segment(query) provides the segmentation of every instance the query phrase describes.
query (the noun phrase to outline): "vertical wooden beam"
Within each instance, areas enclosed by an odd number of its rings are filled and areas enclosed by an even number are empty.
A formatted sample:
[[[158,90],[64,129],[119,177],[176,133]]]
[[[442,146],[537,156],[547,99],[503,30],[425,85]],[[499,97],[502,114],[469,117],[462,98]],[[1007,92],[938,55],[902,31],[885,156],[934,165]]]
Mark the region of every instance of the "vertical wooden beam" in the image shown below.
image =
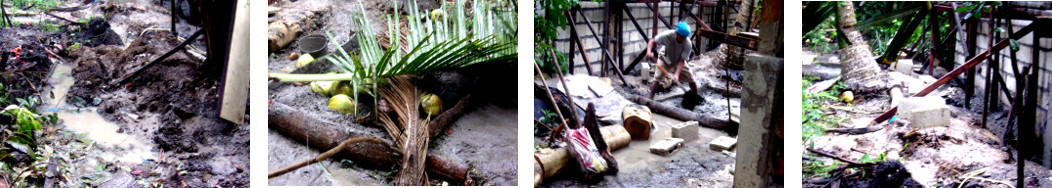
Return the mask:
[[[600,45],[601,49],[605,52],[610,50],[609,42],[610,36],[609,25],[611,17],[610,9],[612,3],[604,3],[603,19],[601,22],[602,27],[600,31],[602,33],[595,33],[593,30],[593,35],[602,35],[601,40],[597,38],[597,41]],[[612,57],[604,56],[600,57],[602,63],[600,68],[599,73],[601,77],[605,77],[608,67],[606,62],[612,61]],[[583,16],[587,18],[587,16]]]
[[[984,83],[984,87],[982,109],[982,115],[981,126],[986,129],[989,108],[991,88],[993,82],[991,78],[992,77],[993,67],[995,67],[998,55],[996,50],[991,57],[993,57],[988,61],[990,62],[986,67],[986,71]],[[988,44],[988,48],[992,49],[993,41],[998,37],[998,33],[994,32],[994,29],[997,25],[997,19],[996,14],[991,16],[991,23],[990,34]],[[932,36],[935,37],[934,33]]]
[[[660,4],[659,3],[661,2],[657,2],[652,6],[649,4],[647,4],[643,3],[649,8],[651,8],[654,13],[655,32],[657,27],[656,23],[659,21],[664,24],[667,28],[672,28],[672,25],[668,22],[662,18],[659,17],[661,17],[658,9]]]
[[[669,19],[668,21],[673,24],[673,26],[669,28],[674,28],[677,23],[677,20],[675,20],[675,12],[674,8],[676,3],[673,1],[669,1],[669,8],[670,12],[669,15]]]
[[[249,68],[250,63],[247,58],[249,55],[249,7],[248,1],[235,1],[233,20],[231,28],[230,42],[226,62],[225,72],[223,79],[219,116],[224,119],[238,125],[243,124],[248,100],[249,90]]]
[[[657,8],[659,4],[655,2],[655,6],[651,7],[653,13],[652,17],[653,19],[652,21],[653,25],[652,29],[651,36],[652,39],[656,39],[656,36],[658,32],[657,28],[659,28],[657,24],[660,16],[659,12]],[[651,61],[651,62],[656,64],[657,63],[656,57],[649,60]],[[643,53],[650,53],[650,51],[647,51]],[[648,50],[653,50],[651,49],[645,49]]]
[[[576,41],[578,37],[575,31],[572,31],[571,34],[569,44],[568,70],[570,74],[574,74],[575,70],[575,62],[574,64],[576,49],[575,50],[576,44],[575,40]],[[563,13],[567,17],[568,25],[576,25],[576,24],[571,17],[575,15],[576,14],[570,13],[574,9],[570,9]],[[586,65],[589,62],[585,62]]]
[[[624,64],[624,56],[625,50],[624,46],[625,42],[624,33],[624,16],[621,10],[626,9],[626,4],[620,2],[617,6],[617,10],[612,12],[617,15],[616,32],[618,43],[615,49],[617,50],[617,56],[615,56],[618,62],[619,67],[616,68],[619,70],[623,70],[625,65]]]
[[[1033,58],[1032,69],[1026,81],[1030,83],[1027,84],[1027,96],[1024,108],[1024,117],[1026,121],[1019,121],[1027,126],[1027,136],[1035,145],[1029,148],[1024,148],[1033,151],[1043,151],[1043,142],[1037,140],[1036,135],[1037,112],[1038,108],[1037,108],[1040,85],[1039,85],[1039,78],[1042,68],[1040,58],[1040,39],[1042,35],[1041,32],[1034,32],[1033,40],[1032,44],[1034,49]],[[1032,157],[1037,156],[1040,160],[1044,152],[1028,153],[1027,157]]]
[[[968,48],[969,54],[967,59],[971,59],[975,56],[977,48],[977,41],[976,41],[978,29],[978,20],[973,19],[969,21],[968,36]],[[970,109],[970,101],[974,91],[975,79],[975,69],[968,69],[966,76],[966,84],[965,108]]]

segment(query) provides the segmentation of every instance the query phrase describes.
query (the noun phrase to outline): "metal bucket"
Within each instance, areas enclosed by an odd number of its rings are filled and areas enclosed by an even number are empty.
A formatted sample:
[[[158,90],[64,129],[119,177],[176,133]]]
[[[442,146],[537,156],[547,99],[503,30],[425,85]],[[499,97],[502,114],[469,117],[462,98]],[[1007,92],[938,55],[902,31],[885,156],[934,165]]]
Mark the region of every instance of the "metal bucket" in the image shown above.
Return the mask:
[[[318,34],[309,35],[305,36],[298,40],[298,47],[301,52],[309,54],[315,58],[319,58],[324,55],[327,55],[327,46],[328,48],[327,38],[323,35]]]

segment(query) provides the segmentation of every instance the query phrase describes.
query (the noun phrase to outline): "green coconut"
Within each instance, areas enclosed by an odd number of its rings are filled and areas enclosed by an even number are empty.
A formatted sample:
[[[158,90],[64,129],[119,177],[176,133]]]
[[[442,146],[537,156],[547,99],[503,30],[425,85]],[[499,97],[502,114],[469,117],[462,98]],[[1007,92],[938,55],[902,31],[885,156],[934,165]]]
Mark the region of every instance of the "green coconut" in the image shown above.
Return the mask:
[[[337,94],[330,98],[329,103],[329,108],[341,113],[353,113],[356,108],[356,102],[346,95],[342,94]]]
[[[442,112],[443,109],[442,102],[438,96],[434,94],[426,94],[422,96],[421,101],[421,107],[424,111],[427,114],[431,116],[435,116]]]
[[[329,94],[334,95],[341,94],[350,96],[353,95],[352,91],[354,91],[353,89],[350,81],[335,81],[330,85],[329,90]]]

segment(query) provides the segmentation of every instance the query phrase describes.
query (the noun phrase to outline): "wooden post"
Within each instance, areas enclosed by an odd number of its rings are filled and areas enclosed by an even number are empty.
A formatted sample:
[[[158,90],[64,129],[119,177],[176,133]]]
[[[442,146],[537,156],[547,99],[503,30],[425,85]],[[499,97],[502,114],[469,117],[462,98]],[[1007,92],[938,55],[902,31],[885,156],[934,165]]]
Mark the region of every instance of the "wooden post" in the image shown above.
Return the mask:
[[[973,20],[969,22],[968,43],[968,48],[969,54],[967,59],[971,59],[975,56],[977,48],[976,46],[977,40],[976,42],[977,29],[978,21],[973,19]],[[974,91],[975,75],[975,69],[968,69],[966,76],[966,84],[965,108],[970,109],[970,100]]]
[[[616,48],[617,52],[617,56],[616,57],[618,62],[618,66],[617,70],[623,70],[625,65],[624,64],[624,56],[625,50],[624,45],[625,41],[624,32],[624,16],[621,10],[625,10],[627,6],[623,3],[618,3],[617,7],[618,10],[613,13],[617,15],[616,29],[618,44]]]
[[[570,74],[574,74],[575,64],[574,62],[575,58],[576,48],[575,50],[576,44],[575,42],[578,36],[575,34],[577,33],[572,30],[571,29],[571,34],[569,43],[570,43],[568,56],[568,69]],[[567,10],[567,12],[562,14],[567,16],[568,25],[574,25],[576,24],[571,17],[571,16],[575,15],[571,13],[568,13],[574,11],[571,9],[572,10]],[[589,75],[591,74],[589,71]]]
[[[601,24],[602,26],[601,33],[597,33],[593,32],[593,36],[597,36],[602,35],[601,40],[597,39],[597,41],[600,45],[601,49],[605,52],[610,51],[609,41],[611,32],[608,30],[611,28],[609,25],[611,18],[610,10],[611,8],[611,3],[604,3],[603,19]],[[605,77],[608,70],[607,63],[602,63],[601,67],[599,72],[601,77]],[[601,56],[601,62],[610,62],[613,60],[612,56]]]
[[[623,108],[622,115],[622,122],[625,128],[631,136],[633,140],[648,140],[651,131],[652,119],[652,114],[649,108],[644,107],[635,105],[628,105]]]
[[[1032,69],[1027,79],[1028,84],[1024,109],[1021,124],[1026,127],[1026,138],[1034,142],[1026,144],[1033,144],[1032,147],[1023,148],[1029,150],[1026,156],[1029,158],[1034,157],[1042,158],[1043,152],[1029,153],[1032,151],[1041,151],[1043,147],[1043,142],[1039,141],[1036,137],[1037,112],[1039,89],[1039,76],[1041,72],[1040,49],[1040,40],[1042,34],[1035,31],[1033,39],[1033,46],[1034,50],[1033,57]]]
[[[225,71],[223,78],[223,88],[221,95],[219,116],[223,119],[239,125],[243,124],[248,100],[249,90],[249,71],[250,64],[247,58],[249,55],[249,14],[247,1],[238,1],[236,7],[235,15],[230,42]],[[172,30],[174,35],[176,30],[173,26]]]
[[[997,54],[996,50],[991,57],[996,57],[990,59],[989,63],[986,67],[986,71],[984,83],[984,87],[982,109],[982,115],[981,126],[986,129],[986,122],[987,122],[989,102],[992,83],[991,78],[992,69],[996,64]],[[990,35],[988,38],[988,50],[992,47],[994,39],[999,35],[993,30],[997,25],[996,20],[997,22],[996,15],[991,15],[991,20]],[[934,31],[938,29],[933,29],[933,33],[937,33]],[[935,35],[931,35],[934,37]]]

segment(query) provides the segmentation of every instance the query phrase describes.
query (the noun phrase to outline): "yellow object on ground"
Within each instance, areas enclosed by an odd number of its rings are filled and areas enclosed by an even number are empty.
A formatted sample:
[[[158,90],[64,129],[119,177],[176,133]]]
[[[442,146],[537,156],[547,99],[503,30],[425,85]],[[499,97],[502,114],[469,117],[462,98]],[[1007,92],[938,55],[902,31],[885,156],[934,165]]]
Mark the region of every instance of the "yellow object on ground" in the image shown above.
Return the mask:
[[[853,98],[853,93],[850,91],[847,91],[843,92],[840,98],[843,102],[850,103],[852,102],[854,97]]]
[[[352,99],[346,95],[338,94],[329,99],[329,108],[341,113],[353,113],[356,107],[356,103]]]
[[[426,113],[431,116],[435,116],[442,112],[442,102],[437,95],[433,94],[427,94],[421,97],[421,107],[425,112]]]
[[[329,89],[333,83],[333,81],[315,81],[310,83],[311,90],[317,93],[321,94],[325,96],[331,96],[331,94],[329,91]]]
[[[329,89],[329,94],[332,95],[336,95],[340,94],[347,95],[349,96],[355,94],[351,92],[353,91],[353,89],[350,81],[335,81],[328,87]]]
[[[301,55],[300,55],[296,63],[296,67],[299,68],[307,65],[316,60],[310,55],[311,54],[305,53]]]

